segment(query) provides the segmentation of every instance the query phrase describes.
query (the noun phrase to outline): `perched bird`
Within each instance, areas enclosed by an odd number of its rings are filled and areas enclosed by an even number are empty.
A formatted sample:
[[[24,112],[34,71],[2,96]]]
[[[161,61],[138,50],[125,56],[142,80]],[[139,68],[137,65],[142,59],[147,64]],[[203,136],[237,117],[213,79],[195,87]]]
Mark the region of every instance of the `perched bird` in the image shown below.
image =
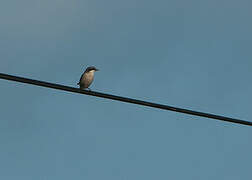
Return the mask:
[[[91,67],[88,67],[82,75],[79,81],[80,82],[76,84],[80,86],[80,89],[89,89],[90,91],[90,88],[87,88],[90,86],[94,79],[94,73],[95,71],[99,71],[98,69],[93,66],[89,66]]]

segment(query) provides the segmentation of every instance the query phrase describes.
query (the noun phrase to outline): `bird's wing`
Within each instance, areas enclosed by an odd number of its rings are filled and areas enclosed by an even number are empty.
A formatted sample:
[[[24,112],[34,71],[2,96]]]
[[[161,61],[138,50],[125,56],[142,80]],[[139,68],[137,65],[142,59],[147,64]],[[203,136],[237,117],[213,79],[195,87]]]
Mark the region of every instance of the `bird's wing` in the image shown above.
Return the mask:
[[[83,73],[80,78],[79,82],[76,84],[79,85],[84,74],[85,73]]]

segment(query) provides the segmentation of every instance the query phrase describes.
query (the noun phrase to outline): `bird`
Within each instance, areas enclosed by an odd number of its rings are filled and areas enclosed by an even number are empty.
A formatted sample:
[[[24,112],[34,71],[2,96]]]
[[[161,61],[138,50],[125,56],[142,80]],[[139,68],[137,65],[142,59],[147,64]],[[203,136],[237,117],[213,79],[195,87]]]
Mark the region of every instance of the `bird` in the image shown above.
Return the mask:
[[[92,66],[89,67],[88,66],[80,78],[79,83],[76,84],[80,86],[80,89],[84,90],[85,89],[92,90],[88,87],[90,86],[94,79],[94,73],[95,71],[99,71],[96,67]]]

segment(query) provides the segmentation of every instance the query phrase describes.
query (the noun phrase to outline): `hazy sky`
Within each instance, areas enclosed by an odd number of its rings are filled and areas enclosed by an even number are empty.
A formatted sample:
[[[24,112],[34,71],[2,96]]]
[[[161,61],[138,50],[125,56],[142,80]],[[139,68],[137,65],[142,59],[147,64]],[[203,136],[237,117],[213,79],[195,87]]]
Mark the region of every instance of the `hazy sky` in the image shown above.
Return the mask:
[[[252,121],[251,100],[252,50],[252,1],[246,0],[154,0],[70,0],[0,0],[0,72],[76,87],[80,76],[87,66],[93,65],[101,70],[97,73],[91,88],[96,91],[206,112]],[[250,180],[252,169],[252,131],[251,127],[234,124],[108,100],[8,81],[0,80],[0,179],[9,180],[57,180],[80,179],[98,180],[102,179],[117,180],[165,180],[169,179],[206,180]]]

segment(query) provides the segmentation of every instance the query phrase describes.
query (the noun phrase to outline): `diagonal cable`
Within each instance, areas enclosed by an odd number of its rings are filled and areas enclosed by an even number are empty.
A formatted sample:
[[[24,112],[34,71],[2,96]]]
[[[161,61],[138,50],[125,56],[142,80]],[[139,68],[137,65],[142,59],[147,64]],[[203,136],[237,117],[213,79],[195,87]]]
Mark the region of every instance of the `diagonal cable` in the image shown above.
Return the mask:
[[[2,79],[30,84],[49,88],[61,90],[76,93],[89,95],[108,99],[120,101],[135,104],[157,108],[165,110],[173,111],[186,114],[209,118],[218,120],[223,121],[240,124],[251,126],[252,126],[252,122],[246,121],[244,120],[227,117],[213,114],[190,110],[166,105],[149,102],[130,98],[112,95],[93,91],[82,90],[78,88],[75,88],[58,84],[46,82],[44,81],[35,80],[11,75],[0,73],[0,79]]]

